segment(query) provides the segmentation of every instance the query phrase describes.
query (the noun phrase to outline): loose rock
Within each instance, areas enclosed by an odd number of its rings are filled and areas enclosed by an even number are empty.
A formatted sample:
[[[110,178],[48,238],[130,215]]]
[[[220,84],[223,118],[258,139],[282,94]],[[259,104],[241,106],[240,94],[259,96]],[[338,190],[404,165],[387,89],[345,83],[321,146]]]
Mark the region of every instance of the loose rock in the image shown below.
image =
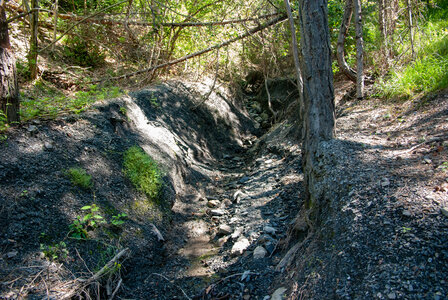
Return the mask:
[[[267,253],[267,251],[261,246],[257,246],[254,251],[253,254],[254,259],[260,259],[265,257]]]
[[[229,225],[225,224],[221,224],[219,227],[218,234],[227,235],[231,234],[232,233],[232,229]]]
[[[285,293],[287,289],[283,287],[281,287],[274,291],[274,292],[271,297],[271,300],[280,300],[285,299],[284,293]]]
[[[231,254],[234,255],[241,255],[250,245],[250,244],[248,240],[249,239],[243,238],[242,239],[236,242],[233,246],[231,250]]]

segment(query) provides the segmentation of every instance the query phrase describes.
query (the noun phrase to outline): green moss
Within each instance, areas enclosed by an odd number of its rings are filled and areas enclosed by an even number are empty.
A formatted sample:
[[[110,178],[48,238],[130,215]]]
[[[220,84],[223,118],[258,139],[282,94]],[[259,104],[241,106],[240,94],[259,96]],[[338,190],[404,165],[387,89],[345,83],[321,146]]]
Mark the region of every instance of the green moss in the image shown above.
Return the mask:
[[[67,175],[74,186],[77,186],[86,189],[92,188],[93,185],[91,175],[88,175],[84,169],[80,168],[69,168],[71,169],[67,170]]]
[[[128,177],[135,187],[138,190],[142,192],[152,201],[158,203],[160,194],[162,187],[162,174],[156,162],[139,147],[133,146],[124,153],[124,174]]]

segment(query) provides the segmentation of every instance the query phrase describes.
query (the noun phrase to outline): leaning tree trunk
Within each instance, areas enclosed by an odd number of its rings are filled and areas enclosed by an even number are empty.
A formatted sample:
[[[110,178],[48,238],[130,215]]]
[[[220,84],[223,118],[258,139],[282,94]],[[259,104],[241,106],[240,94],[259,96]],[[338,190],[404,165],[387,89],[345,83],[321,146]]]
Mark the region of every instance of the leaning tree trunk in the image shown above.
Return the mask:
[[[355,12],[356,32],[356,42],[357,56],[356,54],[357,60],[357,77],[356,84],[357,98],[362,99],[364,95],[364,81],[363,68],[364,70],[363,61],[363,36],[362,19],[362,15],[361,0],[353,0]]]
[[[334,136],[334,124],[335,126],[333,77],[331,63],[331,51],[328,21],[327,0],[299,0],[299,6],[301,41],[301,45],[303,57],[303,63],[302,67],[304,87],[304,106],[302,111],[303,129],[304,137],[302,150],[306,205],[309,208],[320,209],[322,198],[321,191],[316,188],[316,184],[319,180],[321,174],[319,174],[319,158],[318,153],[319,145],[322,141],[331,140]]]
[[[343,73],[351,80],[356,83],[356,73],[347,63],[344,56],[345,52],[345,46],[344,48],[346,37],[348,33],[352,16],[353,8],[353,0],[346,0],[346,4],[344,12],[343,20],[342,20],[338,38],[337,45],[337,59],[339,67]]]
[[[6,115],[8,123],[19,121],[19,108],[18,85],[15,58],[12,51],[9,39],[8,26],[5,10],[3,5],[0,5],[0,111]]]

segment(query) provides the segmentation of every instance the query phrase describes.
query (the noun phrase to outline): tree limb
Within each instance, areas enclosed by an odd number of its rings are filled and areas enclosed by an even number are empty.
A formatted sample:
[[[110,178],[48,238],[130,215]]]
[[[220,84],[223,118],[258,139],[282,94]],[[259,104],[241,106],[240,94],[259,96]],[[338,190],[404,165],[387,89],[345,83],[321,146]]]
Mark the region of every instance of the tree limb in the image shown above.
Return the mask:
[[[219,44],[210,47],[205,49],[188,55],[181,58],[177,59],[161,64],[147,68],[131,73],[123,75],[110,78],[106,78],[99,80],[92,81],[89,83],[97,83],[106,80],[116,80],[128,78],[137,75],[151,71],[171,66],[192,58],[229,45],[237,41],[245,38],[253,34],[276,24],[283,21],[287,18],[285,15],[281,15],[276,18],[270,21],[263,25],[260,25],[243,34]]]

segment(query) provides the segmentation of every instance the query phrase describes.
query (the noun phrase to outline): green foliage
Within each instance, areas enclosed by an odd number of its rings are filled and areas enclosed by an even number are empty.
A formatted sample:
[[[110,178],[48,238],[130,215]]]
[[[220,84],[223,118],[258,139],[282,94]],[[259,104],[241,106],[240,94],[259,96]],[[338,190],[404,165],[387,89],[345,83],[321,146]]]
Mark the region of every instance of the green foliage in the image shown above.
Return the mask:
[[[84,169],[80,168],[70,168],[66,173],[70,180],[73,185],[76,186],[86,189],[92,188],[92,185],[93,187],[91,175],[88,175]]]
[[[69,236],[76,239],[86,239],[88,236],[88,231],[93,230],[99,227],[99,225],[107,223],[106,222],[103,217],[99,213],[99,207],[95,204],[85,206],[80,209],[88,212],[83,217],[77,216],[73,223],[69,225]]]
[[[80,66],[89,67],[97,67],[104,64],[105,58],[105,54],[101,52],[100,48],[90,40],[86,40],[86,39],[78,35],[73,35],[65,40],[64,53],[64,57],[71,62],[76,64]]]
[[[421,42],[416,50],[418,54],[417,58],[410,63],[402,67],[398,66],[391,70],[389,76],[385,79],[380,80],[377,86],[380,96],[391,98],[410,98],[420,94],[426,94],[448,87],[448,30],[446,29],[448,25],[448,21],[442,20],[437,22],[428,22],[420,37]],[[405,45],[401,45],[398,51],[404,51]]]
[[[156,162],[139,147],[133,146],[124,153],[124,173],[139,191],[145,193],[150,200],[157,201],[162,187],[162,174]]]
[[[6,114],[2,111],[0,109],[0,133],[4,132],[5,131],[9,128],[9,126],[7,122],[7,118]]]
[[[45,257],[52,261],[56,261],[66,259],[69,253],[67,249],[67,246],[65,242],[61,241],[60,243],[48,245],[44,244],[40,244],[40,248]]]
[[[119,225],[120,227],[124,223],[127,218],[127,214],[125,213],[120,213],[120,214],[112,216],[111,223],[113,225],[118,227]]]

